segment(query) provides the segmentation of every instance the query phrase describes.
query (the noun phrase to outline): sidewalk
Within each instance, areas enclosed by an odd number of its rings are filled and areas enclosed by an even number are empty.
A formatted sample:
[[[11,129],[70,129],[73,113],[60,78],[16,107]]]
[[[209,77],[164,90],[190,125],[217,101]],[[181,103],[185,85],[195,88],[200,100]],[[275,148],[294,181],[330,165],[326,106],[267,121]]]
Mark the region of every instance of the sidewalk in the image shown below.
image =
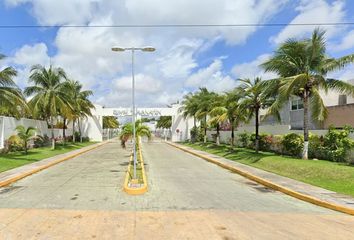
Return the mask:
[[[3,187],[23,178],[52,166],[61,162],[72,158],[91,150],[100,146],[108,142],[104,142],[98,143],[91,145],[82,148],[48,158],[29,164],[28,164],[0,173],[0,187]]]
[[[315,204],[354,215],[354,198],[346,195],[341,194],[328,190],[308,184],[259,169],[246,165],[212,154],[179,144],[167,142],[167,144],[171,145],[185,151],[221,166],[230,170],[238,173],[246,177],[251,176],[256,178],[255,181],[260,180],[259,183],[264,184],[290,195]],[[289,194],[286,190],[293,192],[296,194]],[[264,179],[264,183],[260,182]],[[312,197],[314,201],[310,201]],[[323,204],[319,203],[323,201]],[[328,205],[334,205],[332,206],[326,206]],[[310,198],[309,200],[305,198]]]

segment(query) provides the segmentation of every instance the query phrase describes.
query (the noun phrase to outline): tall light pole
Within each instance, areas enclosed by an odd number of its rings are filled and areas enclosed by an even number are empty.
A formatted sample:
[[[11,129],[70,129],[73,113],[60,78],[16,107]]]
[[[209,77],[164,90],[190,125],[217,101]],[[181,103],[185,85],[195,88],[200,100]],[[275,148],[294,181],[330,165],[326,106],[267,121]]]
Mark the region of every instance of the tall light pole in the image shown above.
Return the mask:
[[[135,51],[151,52],[155,52],[155,48],[148,46],[150,47],[143,47],[139,48],[135,47],[124,48],[120,47],[114,47],[113,46],[112,51],[120,52],[127,51],[131,51],[132,55],[132,117],[133,137],[133,163],[134,169],[133,174],[133,178],[136,179],[136,167],[137,163],[136,144],[136,137],[135,120],[136,116],[135,101],[135,85],[134,66],[134,55]]]

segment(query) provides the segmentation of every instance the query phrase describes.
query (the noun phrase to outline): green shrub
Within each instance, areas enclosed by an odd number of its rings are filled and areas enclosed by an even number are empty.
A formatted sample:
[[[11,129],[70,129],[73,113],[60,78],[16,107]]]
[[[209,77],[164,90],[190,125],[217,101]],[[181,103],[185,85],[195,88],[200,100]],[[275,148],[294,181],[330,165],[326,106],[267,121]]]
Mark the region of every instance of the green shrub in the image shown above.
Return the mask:
[[[303,136],[301,136],[295,133],[291,133],[283,136],[281,143],[282,143],[284,153],[287,154],[294,156],[300,156],[301,152],[302,152],[304,140],[303,141]]]
[[[353,131],[353,128],[347,126],[342,130],[337,130],[332,127],[329,128],[328,133],[324,136],[324,140],[323,147],[326,155],[325,158],[329,160],[338,162],[351,161],[348,157],[350,152],[354,146],[354,142],[353,140],[349,138],[349,134]]]
[[[18,135],[13,135],[8,138],[8,139],[5,143],[6,152],[22,151],[23,149],[23,142],[20,137],[16,136]]]
[[[264,133],[260,133],[262,134],[259,134],[259,150],[264,151],[269,151],[271,150],[271,146],[272,140],[270,135]],[[256,137],[255,133],[254,133],[250,135],[250,139],[249,148],[255,149],[255,143]]]
[[[238,137],[238,143],[242,144],[239,146],[241,147],[249,147],[250,140],[251,136],[249,133],[245,132],[243,133],[241,133],[237,135]]]

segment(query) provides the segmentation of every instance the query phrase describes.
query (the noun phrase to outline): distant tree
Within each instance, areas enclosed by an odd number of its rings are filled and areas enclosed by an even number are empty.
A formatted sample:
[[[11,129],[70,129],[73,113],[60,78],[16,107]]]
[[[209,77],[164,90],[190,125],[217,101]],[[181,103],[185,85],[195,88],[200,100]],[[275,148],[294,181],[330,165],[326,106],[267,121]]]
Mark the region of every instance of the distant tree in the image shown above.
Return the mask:
[[[103,116],[103,129],[115,129],[119,127],[119,123],[116,117],[114,116]]]
[[[172,117],[170,116],[161,116],[157,122],[156,127],[156,128],[167,129],[171,128],[172,122]]]

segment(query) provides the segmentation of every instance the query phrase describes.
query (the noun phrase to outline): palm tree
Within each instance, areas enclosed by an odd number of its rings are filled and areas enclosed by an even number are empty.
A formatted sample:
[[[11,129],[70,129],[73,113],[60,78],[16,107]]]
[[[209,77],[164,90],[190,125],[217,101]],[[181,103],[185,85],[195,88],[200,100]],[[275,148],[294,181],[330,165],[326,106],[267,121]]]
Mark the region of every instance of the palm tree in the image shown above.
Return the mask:
[[[215,94],[209,103],[210,105],[210,110],[208,114],[210,117],[208,123],[216,126],[216,144],[219,145],[220,145],[220,124],[226,120],[223,116],[224,114],[223,109],[225,102],[225,96],[223,95]]]
[[[133,127],[132,123],[128,123],[124,125],[120,134],[120,138],[122,147],[124,148],[126,147],[126,143],[133,135]],[[141,120],[137,120],[135,123],[135,131],[137,139],[139,137],[145,136],[149,138],[150,140],[151,136],[151,132],[148,126],[142,124]]]
[[[247,120],[247,117],[246,119],[248,109],[245,109],[241,108],[239,103],[240,99],[240,93],[239,93],[236,88],[235,90],[228,92],[225,94],[224,103],[220,106],[215,107],[211,110],[210,114],[212,117],[211,122],[223,122],[227,121],[230,123],[231,129],[231,143],[230,141],[231,146],[234,146],[235,137],[234,133],[235,129],[239,124],[239,123]]]
[[[116,117],[114,116],[103,116],[103,129],[115,129],[119,127],[119,123]]]
[[[41,115],[49,123],[51,127],[52,149],[55,149],[54,127],[54,123],[55,119],[58,115],[59,111],[65,108],[71,108],[70,101],[69,103],[70,98],[65,90],[63,80],[67,79],[66,78],[66,74],[62,68],[53,68],[51,65],[48,69],[43,66],[39,65],[32,66],[29,82],[35,84],[26,88],[24,92],[28,97],[34,95],[32,99],[28,102],[30,106],[33,111],[33,115],[37,116]]]
[[[26,128],[22,125],[18,125],[15,130],[17,131],[17,136],[22,140],[25,153],[26,155],[28,151],[28,141],[32,139],[36,132],[36,128],[29,126],[31,127]]]
[[[207,118],[209,113],[213,107],[210,103],[213,99],[215,97],[216,93],[207,91],[207,88],[201,88],[200,87],[199,92],[196,93],[196,99],[198,106],[198,110],[195,114],[196,118],[202,122],[202,126],[204,129],[204,143],[206,143],[207,137]]]
[[[198,110],[199,106],[198,100],[198,96],[197,94],[189,93],[183,97],[185,99],[183,99],[181,108],[179,110],[182,114],[185,119],[189,117],[193,117],[194,128],[195,126],[196,128],[196,114]]]
[[[307,38],[302,40],[289,39],[285,43],[281,44],[274,54],[273,57],[261,65],[266,71],[277,73],[280,77],[277,79],[272,80],[267,83],[269,90],[275,90],[278,94],[277,99],[269,109],[268,114],[274,114],[279,116],[278,113],[281,108],[291,97],[296,96],[302,100],[304,113],[303,120],[304,142],[303,155],[303,159],[308,159],[309,123],[309,112],[311,108],[312,118],[316,121],[323,122],[327,116],[327,110],[320,95],[320,90],[324,90],[326,93],[331,89],[343,94],[354,95],[354,87],[350,84],[336,79],[332,79],[325,77],[329,72],[341,69],[350,63],[354,63],[354,54],[335,59],[327,56],[326,51],[325,31],[319,29],[315,29],[311,38]]]
[[[268,107],[274,102],[274,98],[264,90],[263,86],[263,82],[261,78],[257,77],[252,81],[249,79],[239,79],[241,85],[237,89],[238,93],[242,94],[240,103],[240,107],[245,111],[247,111],[248,115],[248,119],[255,118],[255,149],[257,153],[259,150],[259,118],[260,110]]]
[[[17,71],[11,67],[7,67],[0,71],[0,112],[6,115],[11,116],[18,118],[24,113],[22,112],[27,110],[27,105],[25,100],[21,92],[13,81],[13,77],[17,76]],[[6,57],[0,53],[0,60]]]
[[[73,127],[73,142],[75,142],[75,122],[77,121],[80,134],[80,140],[82,143],[82,131],[80,123],[80,120],[88,116],[92,116],[91,109],[95,108],[93,104],[88,98],[92,95],[93,95],[93,92],[89,90],[82,90],[83,85],[78,82],[79,81],[72,80],[67,80],[64,84],[64,88],[65,88],[70,98],[70,103],[72,107],[64,116],[72,121]]]

